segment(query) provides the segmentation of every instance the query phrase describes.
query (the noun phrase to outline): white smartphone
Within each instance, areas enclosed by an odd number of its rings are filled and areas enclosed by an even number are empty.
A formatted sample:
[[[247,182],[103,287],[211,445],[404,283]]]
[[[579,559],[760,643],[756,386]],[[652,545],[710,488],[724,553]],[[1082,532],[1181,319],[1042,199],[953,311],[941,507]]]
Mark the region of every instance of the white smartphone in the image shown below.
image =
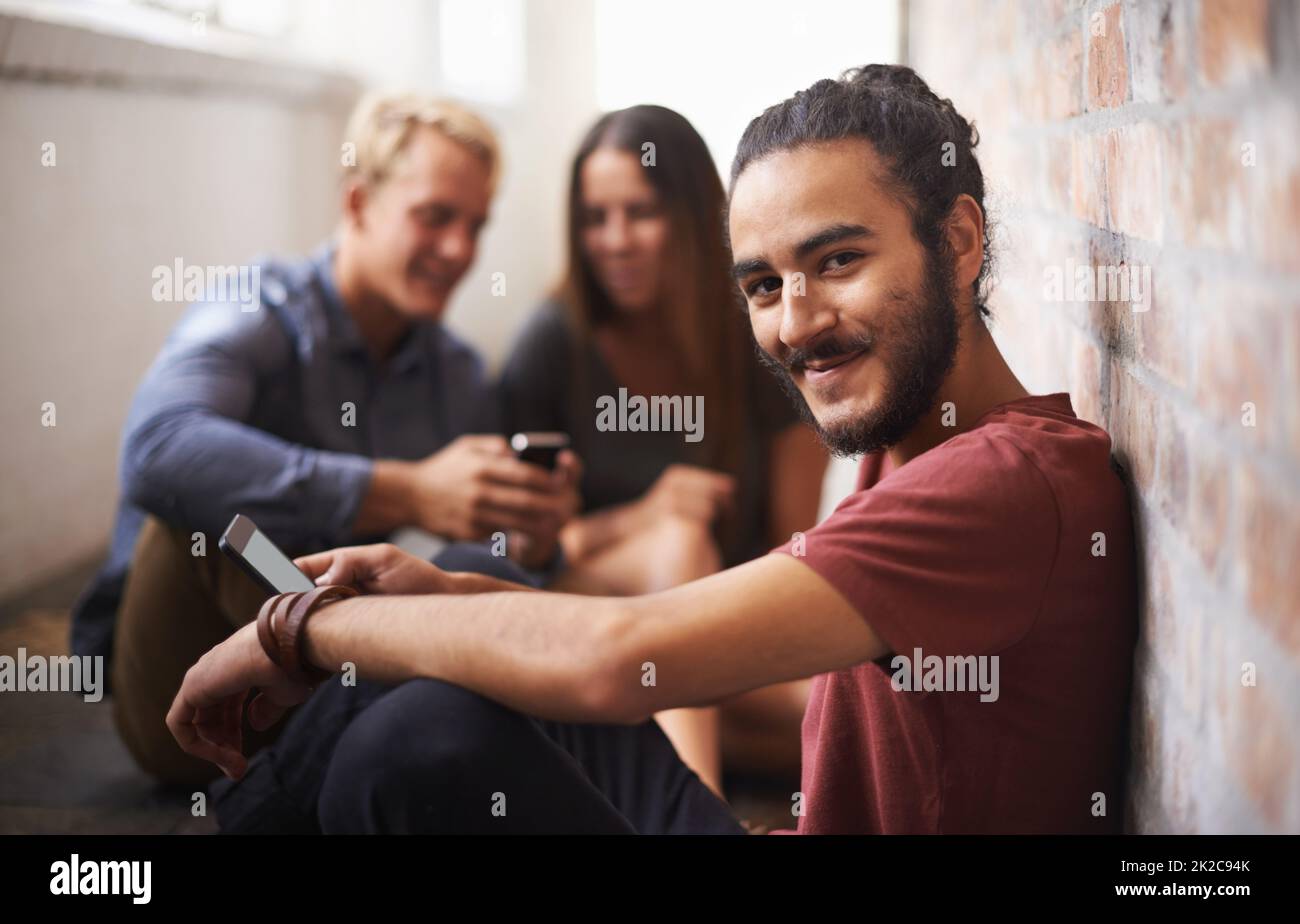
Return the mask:
[[[313,590],[315,584],[301,572],[285,554],[259,530],[250,518],[236,514],[219,541],[219,548],[233,559],[255,580],[273,594]]]

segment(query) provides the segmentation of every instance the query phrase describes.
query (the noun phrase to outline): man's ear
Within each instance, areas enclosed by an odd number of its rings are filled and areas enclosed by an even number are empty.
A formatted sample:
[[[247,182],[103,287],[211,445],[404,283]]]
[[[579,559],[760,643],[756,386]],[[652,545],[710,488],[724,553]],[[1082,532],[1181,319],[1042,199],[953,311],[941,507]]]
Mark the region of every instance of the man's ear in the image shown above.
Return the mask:
[[[370,190],[363,180],[358,177],[350,177],[344,182],[341,194],[341,213],[343,221],[350,227],[358,230],[364,226],[364,212],[369,198]]]
[[[963,194],[957,197],[947,217],[945,231],[954,261],[954,282],[959,292],[967,292],[978,277],[984,258],[983,242],[984,232],[984,214],[971,195]]]

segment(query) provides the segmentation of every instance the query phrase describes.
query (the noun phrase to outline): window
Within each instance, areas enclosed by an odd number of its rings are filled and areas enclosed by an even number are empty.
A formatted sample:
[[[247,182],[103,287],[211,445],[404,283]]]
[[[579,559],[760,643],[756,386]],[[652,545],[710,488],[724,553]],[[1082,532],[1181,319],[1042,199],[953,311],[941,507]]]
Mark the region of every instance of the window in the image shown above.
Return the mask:
[[[447,91],[470,100],[502,105],[514,102],[522,95],[526,70],[525,35],[525,17],[523,0],[441,0],[439,12],[439,43],[443,85]]]

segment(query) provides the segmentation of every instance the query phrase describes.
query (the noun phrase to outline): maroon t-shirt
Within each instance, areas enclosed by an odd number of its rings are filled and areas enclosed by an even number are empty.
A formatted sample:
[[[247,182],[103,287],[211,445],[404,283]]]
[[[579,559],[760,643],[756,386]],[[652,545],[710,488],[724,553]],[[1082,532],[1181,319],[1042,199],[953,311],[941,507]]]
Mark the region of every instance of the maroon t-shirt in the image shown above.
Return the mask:
[[[863,458],[857,490],[804,538],[803,553],[791,542],[776,551],[796,556],[838,589],[889,646],[891,656],[815,677],[802,730],[802,808],[799,833],[1114,832],[1121,830],[1124,736],[1137,620],[1132,524],[1126,490],[1110,463],[1110,439],[1104,431],[1076,417],[1065,393],[1021,399],[995,407],[969,429],[892,471],[881,453]],[[899,655],[915,670],[903,674]]]

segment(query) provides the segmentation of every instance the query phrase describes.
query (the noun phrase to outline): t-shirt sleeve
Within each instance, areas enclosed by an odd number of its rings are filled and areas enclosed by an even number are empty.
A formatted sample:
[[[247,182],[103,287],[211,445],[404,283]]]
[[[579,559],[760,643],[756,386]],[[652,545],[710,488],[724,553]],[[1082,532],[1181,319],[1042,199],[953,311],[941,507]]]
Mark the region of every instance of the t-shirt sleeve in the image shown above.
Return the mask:
[[[834,586],[895,652],[910,655],[914,647],[941,657],[994,654],[1017,642],[1029,631],[1038,615],[1047,582],[1056,559],[1060,520],[1054,493],[1038,468],[1006,437],[973,433],[958,437],[910,461],[868,489],[852,493],[824,522],[805,534],[802,546],[792,541],[775,551],[797,557]]]
[[[518,336],[503,367],[498,386],[502,420],[506,434],[523,431],[569,431],[569,373],[573,352],[572,341],[560,306],[552,302],[544,305],[530,318]]]

